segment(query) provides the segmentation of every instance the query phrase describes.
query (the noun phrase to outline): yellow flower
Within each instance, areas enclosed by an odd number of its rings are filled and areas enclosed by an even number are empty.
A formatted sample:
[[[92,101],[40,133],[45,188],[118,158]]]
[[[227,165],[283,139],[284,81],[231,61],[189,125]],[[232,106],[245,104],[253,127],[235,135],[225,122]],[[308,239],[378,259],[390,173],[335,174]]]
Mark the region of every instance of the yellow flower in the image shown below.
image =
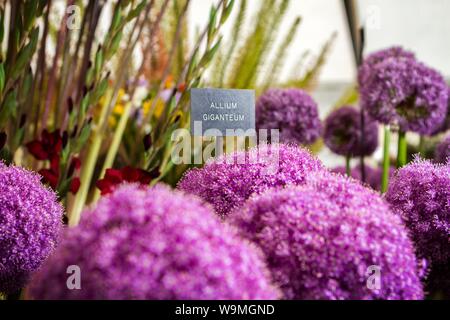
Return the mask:
[[[153,115],[155,118],[159,118],[161,115],[164,109],[165,105],[164,101],[162,99],[158,99],[154,107],[155,108],[153,114]],[[153,100],[145,100],[142,107],[144,116],[147,116],[148,114],[151,110],[153,102]]]

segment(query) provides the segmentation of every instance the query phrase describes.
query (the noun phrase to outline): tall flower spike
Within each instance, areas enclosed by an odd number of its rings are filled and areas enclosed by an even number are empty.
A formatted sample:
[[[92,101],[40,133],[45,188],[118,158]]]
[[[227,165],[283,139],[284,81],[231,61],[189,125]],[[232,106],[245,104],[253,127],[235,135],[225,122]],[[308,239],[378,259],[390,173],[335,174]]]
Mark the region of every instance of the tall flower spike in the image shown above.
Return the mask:
[[[56,199],[56,194],[42,185],[40,181],[40,177],[36,174],[21,168],[12,166],[6,166],[0,160],[0,292],[13,293],[25,286],[31,273],[38,269],[43,261],[49,256],[56,245],[62,226],[63,209]]]
[[[187,300],[202,299],[276,299],[280,292],[270,284],[270,276],[262,260],[260,253],[255,247],[239,238],[233,229],[223,223],[197,198],[179,193],[161,185],[151,188],[143,188],[135,183],[121,186],[110,195],[103,197],[95,208],[84,214],[79,227],[68,230],[59,248],[35,277],[29,291],[32,298],[43,299],[180,299]],[[82,273],[82,290],[69,290],[66,285],[67,274],[66,270],[69,265],[78,265]]]
[[[255,242],[263,251],[275,282],[280,286],[286,299],[423,299],[422,287],[418,274],[418,267],[412,244],[398,216],[394,215],[378,194],[343,176],[324,172],[309,176],[307,185],[282,189],[273,189],[261,195],[250,199],[241,210],[236,210],[228,220],[240,229],[243,237]],[[380,272],[381,278],[376,279],[376,269]]]

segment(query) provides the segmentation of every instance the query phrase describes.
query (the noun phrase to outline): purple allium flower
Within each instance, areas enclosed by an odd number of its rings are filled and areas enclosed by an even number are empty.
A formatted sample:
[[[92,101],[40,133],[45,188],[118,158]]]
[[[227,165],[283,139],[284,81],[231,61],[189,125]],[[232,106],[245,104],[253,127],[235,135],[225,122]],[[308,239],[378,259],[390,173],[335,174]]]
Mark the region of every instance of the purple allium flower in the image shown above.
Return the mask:
[[[301,186],[282,189],[274,189],[249,200],[242,209],[234,212],[228,220],[239,228],[243,236],[259,245],[266,255],[266,260],[275,282],[280,286],[286,299],[422,299],[423,295],[418,266],[411,242],[399,217],[392,213],[387,205],[377,193],[348,178],[337,174],[322,172],[308,177],[308,184]],[[380,287],[377,286],[373,276],[376,269],[380,271]]]
[[[195,168],[187,172],[178,185],[179,189],[198,196],[213,206],[215,210],[220,216],[224,217],[234,209],[239,208],[254,193],[259,194],[272,187],[283,187],[287,185],[300,185],[304,183],[307,174],[321,170],[325,170],[320,161],[312,156],[307,150],[294,145],[260,145],[247,152],[237,152],[214,159],[206,163],[204,167],[200,169]]]
[[[268,129],[268,135],[270,138],[270,129],[280,129],[280,143],[310,144],[314,143],[321,135],[322,125],[319,117],[317,104],[314,101],[307,93],[299,89],[270,89],[259,97],[256,106],[256,125],[257,129]]]
[[[277,299],[279,290],[270,284],[270,276],[264,264],[260,251],[253,245],[240,239],[233,228],[222,223],[212,211],[197,198],[174,191],[162,185],[151,188],[145,188],[132,184],[125,184],[100,200],[95,208],[84,212],[82,220],[78,227],[67,231],[59,248],[34,278],[30,290],[31,297],[39,299],[224,299]],[[78,265],[81,272],[81,290],[69,290],[66,285],[67,275],[66,270],[69,265]]]
[[[364,87],[370,80],[372,76],[373,70],[376,65],[382,62],[386,59],[390,58],[409,59],[415,61],[415,55],[410,51],[404,49],[398,46],[394,46],[386,49],[380,50],[370,54],[366,57],[361,65],[358,69],[358,81],[360,88]]]
[[[415,159],[412,163],[398,170],[389,185],[386,195],[386,199],[390,204],[392,209],[399,214],[408,228],[416,247],[418,256],[428,260],[432,268],[445,266],[450,273],[450,247],[449,243],[450,227],[450,164],[441,165],[425,160]],[[437,275],[442,280],[441,288],[445,288],[450,293],[449,273]]]
[[[381,188],[382,168],[378,167],[375,168],[367,165],[365,165],[365,183],[375,190],[380,192]],[[352,168],[350,173],[351,177],[359,181],[362,181],[361,171],[361,167],[358,163],[358,165]],[[332,172],[339,173],[346,176],[346,168],[342,165],[331,170]],[[395,170],[392,166],[389,171],[390,178],[395,172]]]
[[[448,158],[450,158],[450,135],[449,133],[437,146],[435,152],[435,160],[438,162],[442,163],[446,163]]]
[[[364,144],[361,146],[361,112],[355,108],[350,106],[344,106],[332,112],[325,121],[324,138],[325,144],[335,153],[340,155],[356,157],[361,155],[368,156],[372,154],[376,149],[378,145],[378,126],[377,122],[367,116],[365,117],[364,136]]]
[[[360,86],[361,101],[364,109],[375,119],[383,123],[398,125],[402,131],[412,131],[429,136],[444,122],[447,108],[448,90],[444,78],[436,71],[412,59],[400,57],[390,57],[373,66],[370,77],[364,85]]]
[[[19,167],[4,165],[0,160],[0,292],[13,293],[25,286],[28,280],[30,273],[38,269],[42,263],[50,254],[56,246],[62,226],[63,209],[57,200],[56,194],[41,184],[39,175]]]

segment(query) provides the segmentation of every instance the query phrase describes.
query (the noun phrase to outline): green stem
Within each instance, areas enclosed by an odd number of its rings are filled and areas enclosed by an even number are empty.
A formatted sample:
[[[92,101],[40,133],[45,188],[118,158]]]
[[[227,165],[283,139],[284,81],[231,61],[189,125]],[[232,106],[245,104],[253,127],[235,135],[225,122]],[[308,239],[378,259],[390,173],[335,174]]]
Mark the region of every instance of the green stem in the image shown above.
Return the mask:
[[[346,172],[347,176],[351,177],[349,176],[351,176],[351,171],[350,164],[351,158],[348,154],[346,157]]]
[[[419,146],[419,150],[418,150],[420,154],[420,155],[423,159],[425,156],[425,138],[422,134],[420,137]]]
[[[113,137],[113,139],[106,156],[99,178],[102,179],[104,175],[107,168],[111,168],[113,165],[124,133],[131,111],[132,103],[128,102],[126,105],[124,110],[121,116]],[[96,202],[100,197],[100,192],[97,188],[94,195],[93,202]]]
[[[87,155],[82,168],[80,179],[81,183],[80,188],[77,193],[71,210],[68,215],[69,221],[69,226],[76,226],[79,222],[82,211],[86,202],[92,178],[95,168],[102,142],[104,133],[102,129],[103,125],[107,118],[109,103],[104,103],[102,106],[99,122],[94,130],[90,146],[88,150]],[[106,94],[106,101],[110,102],[113,93],[109,91]]]
[[[407,160],[407,149],[406,132],[400,130],[398,134],[398,145],[397,162],[397,166],[398,168],[402,167],[406,164]]]
[[[385,126],[384,131],[384,137],[383,158],[383,164],[382,179],[381,192],[383,193],[387,191],[388,181],[389,177],[390,161],[389,155],[390,135],[390,130],[389,126]]]

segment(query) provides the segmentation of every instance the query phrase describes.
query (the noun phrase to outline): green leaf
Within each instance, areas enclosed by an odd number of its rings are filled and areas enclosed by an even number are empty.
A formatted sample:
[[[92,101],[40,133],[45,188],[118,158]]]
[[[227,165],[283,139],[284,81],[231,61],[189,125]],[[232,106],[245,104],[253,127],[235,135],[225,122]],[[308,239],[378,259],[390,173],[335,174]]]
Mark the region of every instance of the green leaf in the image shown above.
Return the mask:
[[[0,8],[0,43],[4,42],[3,41],[4,35],[4,13],[5,13],[3,8]]]
[[[120,44],[122,37],[123,34],[122,31],[118,31],[117,33],[112,40],[111,43],[110,47],[107,50],[105,57],[106,60],[110,59],[115,53],[117,50]]]
[[[24,9],[24,28],[25,32],[28,32],[34,24],[38,7],[38,1],[36,0],[30,0],[25,2]]]
[[[232,11],[234,4],[235,0],[231,0],[225,7],[224,11],[222,13],[220,24],[224,24],[227,20],[229,17]]]
[[[99,100],[105,93],[108,87],[108,78],[103,78],[95,89],[93,94],[91,95],[89,103],[91,105],[96,104]]]
[[[127,17],[127,22],[131,21],[132,20],[138,16],[144,8],[146,6],[147,2],[146,0],[142,1],[135,7],[135,8],[131,10]]]
[[[202,58],[199,64],[199,68],[201,68],[205,67],[210,63],[218,49],[220,45],[222,38],[221,36],[218,41],[216,43],[212,48],[208,50]]]
[[[103,57],[103,51],[101,47],[99,47],[99,49],[96,54],[95,61],[95,73],[97,76],[100,75],[102,68],[104,60]]]
[[[30,39],[28,43],[19,53],[15,64],[12,68],[11,77],[14,81],[18,78],[28,64],[30,64],[32,57],[36,49],[39,32],[39,26],[33,29],[30,35]]]
[[[210,15],[209,20],[207,37],[209,43],[211,42],[214,36],[216,29],[216,24],[217,10],[215,7],[211,7]]]
[[[90,135],[91,129],[91,124],[85,124],[82,128],[78,138],[75,144],[75,146],[73,152],[74,153],[78,153],[85,145]]]
[[[5,73],[4,64],[2,63],[0,63],[0,95],[2,94],[5,86]]]
[[[3,127],[6,122],[6,121],[10,120],[10,117],[15,115],[14,114],[16,113],[17,101],[17,95],[16,90],[13,90],[8,93],[6,97],[2,107],[0,111],[0,128]]]
[[[111,22],[111,26],[110,30],[113,32],[115,32],[119,26],[122,18],[122,14],[121,16],[122,11],[120,6],[116,6],[113,17]]]

